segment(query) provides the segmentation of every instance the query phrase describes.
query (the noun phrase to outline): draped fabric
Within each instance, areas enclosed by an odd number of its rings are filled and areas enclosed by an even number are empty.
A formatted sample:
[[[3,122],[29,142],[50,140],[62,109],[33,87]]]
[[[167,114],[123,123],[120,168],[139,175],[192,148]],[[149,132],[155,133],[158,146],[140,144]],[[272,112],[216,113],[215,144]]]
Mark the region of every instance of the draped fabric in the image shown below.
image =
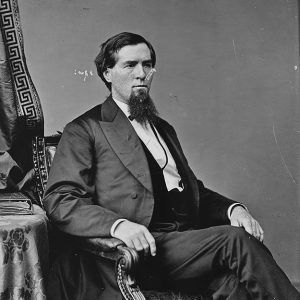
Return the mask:
[[[1,270],[0,275],[0,300],[46,300],[44,282],[47,275],[49,263],[49,256],[48,233],[47,224],[48,220],[43,210],[39,206],[34,206],[35,215],[13,215],[1,216],[0,221],[0,266]]]
[[[24,46],[17,0],[0,0],[0,101],[0,161],[5,160],[7,156],[14,166],[17,165],[22,175],[19,175],[17,180],[21,180],[28,172],[32,167],[31,142],[32,138],[36,135],[43,135],[43,128],[44,120],[40,100],[37,93],[27,68],[24,50]],[[7,164],[0,163],[0,179],[4,187],[8,177],[10,176]],[[5,170],[1,167],[6,166]],[[16,179],[10,178],[11,181]]]

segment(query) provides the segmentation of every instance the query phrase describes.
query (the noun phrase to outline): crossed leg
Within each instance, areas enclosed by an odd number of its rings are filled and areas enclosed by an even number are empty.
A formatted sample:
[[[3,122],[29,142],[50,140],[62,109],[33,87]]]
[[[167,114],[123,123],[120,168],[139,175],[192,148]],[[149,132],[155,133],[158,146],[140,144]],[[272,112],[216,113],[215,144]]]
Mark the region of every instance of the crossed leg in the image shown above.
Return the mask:
[[[166,233],[153,233],[156,240],[157,248],[157,256],[151,260],[160,270],[164,274],[178,287],[178,282],[184,283],[197,281],[197,286],[208,287],[212,290],[211,295],[212,299],[230,299],[234,300],[249,299],[264,299],[295,300],[300,299],[300,295],[292,285],[287,277],[274,260],[269,250],[260,242],[241,228],[226,225],[197,230],[190,230],[182,232],[177,231]]]

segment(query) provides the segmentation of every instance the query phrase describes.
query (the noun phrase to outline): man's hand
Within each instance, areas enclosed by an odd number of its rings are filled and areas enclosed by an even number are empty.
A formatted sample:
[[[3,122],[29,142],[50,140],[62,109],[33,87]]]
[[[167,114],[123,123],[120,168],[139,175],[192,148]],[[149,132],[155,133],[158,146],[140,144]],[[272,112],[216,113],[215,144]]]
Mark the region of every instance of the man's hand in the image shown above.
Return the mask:
[[[246,209],[245,209],[241,206],[238,206],[234,207],[231,214],[230,221],[232,226],[240,227],[244,227],[244,228],[247,232],[255,237],[262,242],[264,238],[264,233],[259,223],[248,213]]]
[[[155,241],[152,235],[145,226],[126,220],[125,220],[120,223],[116,226],[114,233],[114,237],[118,238],[124,242],[127,246],[133,248],[139,252],[144,250],[144,256],[148,256],[150,250],[151,255],[154,256],[156,255],[156,248]]]

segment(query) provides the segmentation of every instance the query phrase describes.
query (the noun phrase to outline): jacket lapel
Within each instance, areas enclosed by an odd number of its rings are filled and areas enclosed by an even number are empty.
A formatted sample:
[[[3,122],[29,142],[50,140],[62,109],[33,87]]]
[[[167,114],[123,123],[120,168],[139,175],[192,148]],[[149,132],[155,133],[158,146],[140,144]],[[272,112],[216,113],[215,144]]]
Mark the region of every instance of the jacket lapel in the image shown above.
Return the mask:
[[[147,160],[139,138],[127,117],[124,114],[110,96],[102,105],[101,112],[102,120],[101,118],[100,124],[107,139],[112,148],[124,165],[141,184],[151,192],[153,191],[152,188],[151,177]]]
[[[187,175],[188,171],[187,168],[187,164],[179,142],[175,134],[165,126],[164,127],[161,121],[156,125],[155,126],[165,142],[169,149],[172,155],[175,160],[177,167],[180,173],[184,173],[181,175]]]
[[[180,143],[178,139],[174,130],[170,130],[167,126],[164,126],[162,122],[158,122],[156,126],[158,131],[164,140],[170,151],[174,159],[181,177],[186,180],[186,182],[192,194],[191,200],[193,204],[191,212],[196,216],[199,208],[199,191],[196,178],[193,173],[190,169],[187,161],[182,150]]]

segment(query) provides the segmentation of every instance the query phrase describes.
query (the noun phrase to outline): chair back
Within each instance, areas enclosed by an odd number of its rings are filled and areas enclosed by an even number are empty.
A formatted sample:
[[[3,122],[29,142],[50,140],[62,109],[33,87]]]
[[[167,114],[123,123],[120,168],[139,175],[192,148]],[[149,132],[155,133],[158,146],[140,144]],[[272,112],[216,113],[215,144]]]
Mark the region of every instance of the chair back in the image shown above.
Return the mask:
[[[43,136],[37,136],[33,138],[32,145],[33,161],[35,176],[35,181],[37,194],[39,203],[42,208],[43,206],[43,196],[46,186],[49,174],[51,164],[53,160],[55,152],[61,136],[60,134],[45,137]]]

